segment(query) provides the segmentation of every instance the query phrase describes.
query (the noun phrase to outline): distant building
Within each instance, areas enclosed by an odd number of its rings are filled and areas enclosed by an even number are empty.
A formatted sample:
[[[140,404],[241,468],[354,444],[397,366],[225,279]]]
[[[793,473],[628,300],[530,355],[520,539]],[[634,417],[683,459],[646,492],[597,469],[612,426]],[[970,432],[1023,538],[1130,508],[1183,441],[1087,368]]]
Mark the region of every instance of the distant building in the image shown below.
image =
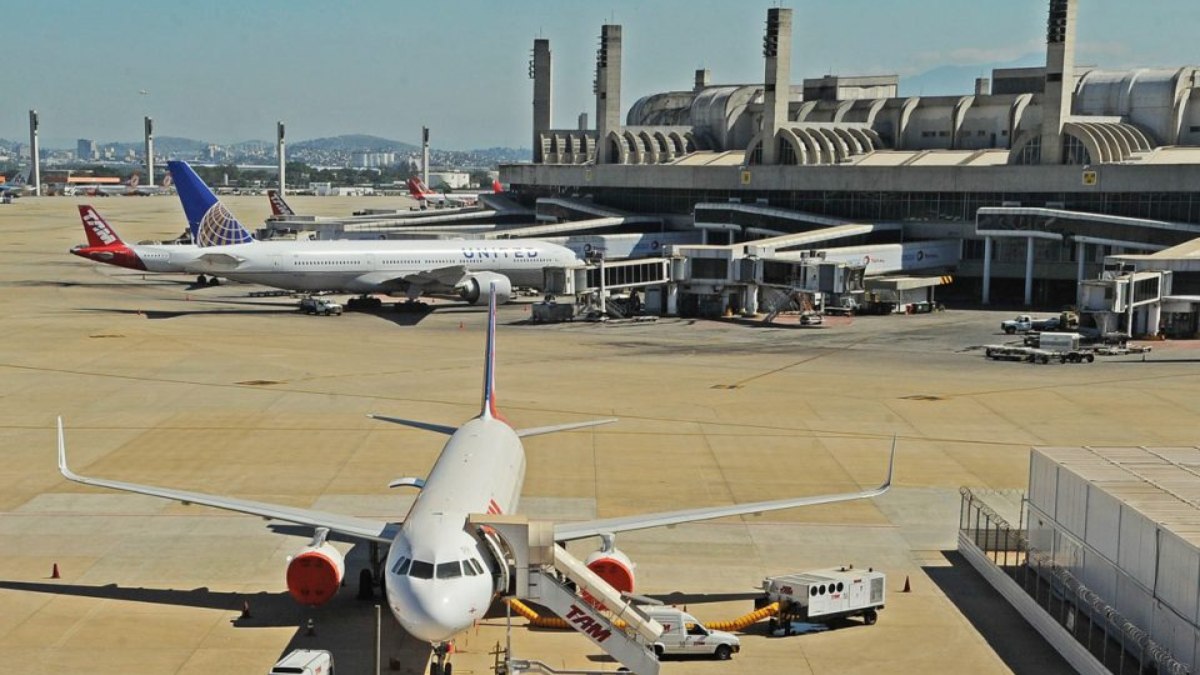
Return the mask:
[[[429,172],[429,186],[434,189],[443,183],[451,189],[462,189],[470,186],[470,174],[465,172],[456,172],[445,171],[441,172]]]
[[[83,161],[93,160],[98,157],[96,141],[88,139],[77,139],[76,159]]]
[[[356,168],[377,168],[388,167],[396,165],[396,154],[393,152],[354,152],[351,157],[351,167]]]

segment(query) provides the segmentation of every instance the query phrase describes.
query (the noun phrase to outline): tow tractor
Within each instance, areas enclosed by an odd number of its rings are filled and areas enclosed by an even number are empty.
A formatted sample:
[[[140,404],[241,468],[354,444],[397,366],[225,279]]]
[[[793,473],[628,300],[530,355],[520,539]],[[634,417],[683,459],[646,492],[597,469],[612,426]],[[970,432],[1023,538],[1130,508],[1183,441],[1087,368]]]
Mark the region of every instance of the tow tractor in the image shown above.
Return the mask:
[[[792,634],[792,621],[823,623],[842,618],[861,616],[865,625],[874,625],[885,603],[885,574],[872,569],[858,570],[849,565],[835,568],[769,577],[762,582],[764,595],[755,602],[764,606],[774,602],[779,602],[778,617],[770,618],[769,629],[773,633],[781,627],[785,635]]]

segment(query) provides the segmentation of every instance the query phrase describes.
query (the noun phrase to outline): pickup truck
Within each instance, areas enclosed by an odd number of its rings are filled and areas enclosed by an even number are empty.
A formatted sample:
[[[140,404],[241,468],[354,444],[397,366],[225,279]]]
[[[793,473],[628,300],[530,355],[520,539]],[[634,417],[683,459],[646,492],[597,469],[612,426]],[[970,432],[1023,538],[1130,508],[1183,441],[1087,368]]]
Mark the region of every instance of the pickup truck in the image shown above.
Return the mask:
[[[299,306],[300,311],[306,314],[330,316],[331,315],[340,315],[344,312],[341,304],[326,298],[308,297],[301,300]]]
[[[1034,319],[1028,315],[1019,315],[1013,319],[1002,321],[1001,326],[1002,331],[1007,334],[1022,333],[1033,331],[1053,331],[1057,329],[1061,322],[1060,317],[1052,317],[1045,319]]]

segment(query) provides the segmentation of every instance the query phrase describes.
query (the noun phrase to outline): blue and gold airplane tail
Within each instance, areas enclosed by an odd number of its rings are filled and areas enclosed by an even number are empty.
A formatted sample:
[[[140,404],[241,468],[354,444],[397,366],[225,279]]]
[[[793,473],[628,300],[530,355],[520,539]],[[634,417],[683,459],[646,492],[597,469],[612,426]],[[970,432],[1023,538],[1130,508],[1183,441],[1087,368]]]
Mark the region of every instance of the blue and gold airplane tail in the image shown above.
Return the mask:
[[[192,237],[197,246],[205,247],[248,243],[254,240],[252,234],[231,213],[185,161],[169,161],[168,167],[187,218]]]

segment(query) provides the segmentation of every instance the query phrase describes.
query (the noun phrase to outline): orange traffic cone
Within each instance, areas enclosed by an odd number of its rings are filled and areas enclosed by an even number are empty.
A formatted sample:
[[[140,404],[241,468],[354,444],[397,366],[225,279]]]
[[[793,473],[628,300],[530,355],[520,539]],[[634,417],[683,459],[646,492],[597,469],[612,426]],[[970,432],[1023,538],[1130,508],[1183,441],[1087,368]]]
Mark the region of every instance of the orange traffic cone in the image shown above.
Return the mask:
[[[906,577],[903,588],[901,592],[906,593],[911,593],[911,589],[910,580],[906,574]]]
[[[458,328],[460,330],[464,329],[464,325],[463,322],[460,321]]]
[[[51,579],[61,579],[59,568],[57,563],[53,563],[52,570]]]

